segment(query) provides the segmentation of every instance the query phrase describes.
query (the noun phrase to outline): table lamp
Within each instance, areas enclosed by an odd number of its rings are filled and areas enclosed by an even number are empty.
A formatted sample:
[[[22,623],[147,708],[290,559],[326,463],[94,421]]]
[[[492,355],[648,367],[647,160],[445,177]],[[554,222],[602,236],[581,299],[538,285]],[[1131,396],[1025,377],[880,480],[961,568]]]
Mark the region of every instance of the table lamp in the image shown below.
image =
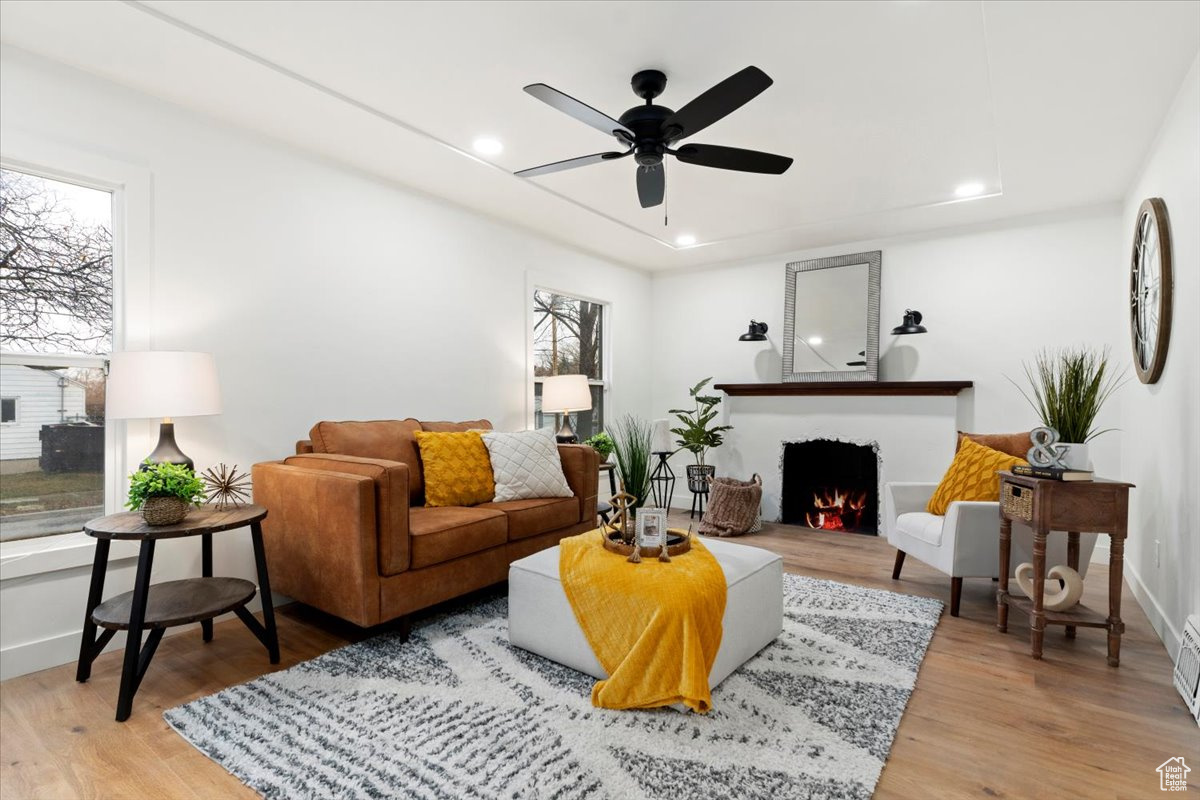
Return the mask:
[[[194,463],[176,444],[172,418],[221,414],[220,392],[214,358],[211,353],[167,351],[130,351],[111,354],[106,393],[106,414],[108,419],[161,418],[158,446],[145,460],[155,464],[170,463],[194,468]]]
[[[569,415],[572,411],[590,410],[592,406],[591,392],[587,377],[583,374],[554,376],[545,378],[542,384],[542,410],[563,415],[562,424],[555,436],[559,443],[576,443],[578,439],[570,424]]]

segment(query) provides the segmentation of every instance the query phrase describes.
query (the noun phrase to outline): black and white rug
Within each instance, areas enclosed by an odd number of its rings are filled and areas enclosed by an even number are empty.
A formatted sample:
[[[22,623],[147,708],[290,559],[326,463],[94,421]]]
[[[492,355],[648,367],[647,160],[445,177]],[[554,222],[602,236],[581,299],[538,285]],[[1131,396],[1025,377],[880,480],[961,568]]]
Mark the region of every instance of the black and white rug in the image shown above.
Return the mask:
[[[165,712],[167,722],[197,748],[266,798],[537,798],[670,798],[770,798],[869,798],[878,779],[943,605],[938,601],[786,574],[784,633],[712,692],[714,709],[705,716],[671,710],[611,711],[591,707],[592,678],[508,645],[506,598],[483,600],[416,625],[408,642],[386,635],[338,649],[317,658]]]

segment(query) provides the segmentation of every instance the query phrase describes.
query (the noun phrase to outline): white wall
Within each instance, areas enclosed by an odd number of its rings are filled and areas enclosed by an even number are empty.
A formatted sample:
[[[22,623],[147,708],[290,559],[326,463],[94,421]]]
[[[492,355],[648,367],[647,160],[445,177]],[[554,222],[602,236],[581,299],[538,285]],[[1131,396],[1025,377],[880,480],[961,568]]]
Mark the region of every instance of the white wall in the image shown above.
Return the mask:
[[[527,286],[542,283],[613,303],[609,327],[613,385],[608,404],[609,415],[648,408],[651,380],[642,355],[649,334],[650,280],[646,275],[558,246],[530,234],[194,115],[155,99],[9,48],[0,51],[1,150],[10,133],[50,140],[149,170],[153,187],[151,318],[125,320],[131,327],[146,328],[153,348],[213,351],[220,374],[225,413],[217,417],[178,419],[178,441],[201,467],[220,461],[245,465],[286,455],[316,420],[413,417],[431,419],[490,418],[498,428],[524,428],[527,417]],[[0,643],[5,675],[74,660],[87,590],[86,567],[0,582]],[[222,536],[216,548],[216,573],[252,578],[253,563],[246,531]],[[199,575],[199,546],[160,547],[155,579]],[[129,457],[134,461],[150,447],[148,424],[133,428]],[[107,593],[130,589],[133,573],[126,560],[111,575]]]
[[[734,429],[716,455],[717,468],[746,476],[758,470],[767,484],[767,514],[778,508],[770,483],[779,470],[779,441],[816,434],[880,440],[884,480],[938,481],[948,465],[954,449],[955,429],[983,432],[1014,432],[1035,427],[1037,418],[1009,377],[1025,387],[1022,361],[1031,361],[1042,347],[1114,343],[1114,324],[1125,311],[1109,282],[1113,254],[1123,249],[1117,208],[1104,207],[980,228],[951,230],[921,237],[864,242],[783,255],[754,263],[655,277],[656,322],[676,335],[655,338],[654,416],[687,402],[687,388],[710,374],[719,382],[777,382],[781,378],[785,263],[797,260],[881,249],[880,380],[972,380],[976,386],[953,400],[942,398],[728,398],[723,406]],[[1101,474],[1120,474],[1119,436],[1109,433],[1094,442],[1092,457]],[[928,334],[894,337],[889,334],[908,306],[924,313]],[[769,343],[737,342],[751,318],[769,323]],[[1128,364],[1127,346],[1123,339],[1112,347],[1116,363]],[[1119,414],[1115,403],[1101,416],[1101,425],[1115,427]],[[691,457],[681,453],[673,461],[678,473]],[[691,495],[677,492],[675,503],[686,505]]]
[[[1157,384],[1135,383],[1124,393],[1121,416],[1123,477],[1138,485],[1131,493],[1131,514],[1126,556],[1127,577],[1170,651],[1175,654],[1187,614],[1200,614],[1200,420],[1197,413],[1200,400],[1200,325],[1197,312],[1200,289],[1200,59],[1192,67],[1137,180],[1127,196],[1122,221],[1122,242],[1108,280],[1124,303],[1129,283],[1129,251],[1135,216],[1143,199],[1161,196],[1169,213],[1174,260],[1174,291],[1172,333],[1165,368]],[[1128,313],[1120,317],[1114,336],[1129,346]]]

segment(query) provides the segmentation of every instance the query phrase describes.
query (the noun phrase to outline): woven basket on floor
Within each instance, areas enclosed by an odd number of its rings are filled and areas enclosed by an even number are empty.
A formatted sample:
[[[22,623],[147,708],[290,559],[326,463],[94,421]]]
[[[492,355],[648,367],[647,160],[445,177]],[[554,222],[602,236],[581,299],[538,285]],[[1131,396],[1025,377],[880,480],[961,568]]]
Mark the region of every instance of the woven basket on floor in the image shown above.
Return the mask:
[[[143,518],[147,525],[154,526],[172,525],[182,521],[187,514],[189,509],[188,503],[177,497],[148,497],[141,508]]]
[[[729,536],[741,535],[761,527],[760,514],[762,491],[761,478],[755,473],[749,482],[730,478],[710,478],[710,500],[699,526],[699,533],[706,535]]]

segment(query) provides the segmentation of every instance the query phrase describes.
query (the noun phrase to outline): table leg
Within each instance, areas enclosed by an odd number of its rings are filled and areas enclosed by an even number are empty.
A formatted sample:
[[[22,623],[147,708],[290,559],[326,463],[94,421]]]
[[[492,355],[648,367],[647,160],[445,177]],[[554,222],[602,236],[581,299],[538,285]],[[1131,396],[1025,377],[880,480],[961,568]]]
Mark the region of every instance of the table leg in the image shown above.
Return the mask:
[[[201,537],[202,561],[202,577],[208,578],[212,576],[213,569],[212,564],[212,533],[204,533]],[[208,642],[212,641],[213,637],[213,621],[211,618],[201,621],[202,633],[203,641]]]
[[[133,697],[140,682],[140,674],[145,669],[139,670],[143,630],[150,583],[155,543],[154,539],[142,539],[130,611],[130,616],[121,681],[116,712],[116,721],[125,721],[131,714]]]
[[[98,649],[96,637],[97,627],[92,620],[92,614],[101,601],[105,582],[108,558],[111,543],[109,539],[97,539],[96,545],[80,649],[76,678],[80,683],[89,680],[93,659],[112,636],[111,632],[106,632]]]
[[[1068,531],[1067,565],[1070,569],[1078,571],[1079,565],[1080,543],[1080,533],[1075,531]],[[1076,626],[1070,625],[1065,627],[1065,634],[1066,638],[1073,639],[1076,635]]]
[[[254,521],[251,525],[251,533],[255,557],[264,623],[267,639],[266,643],[271,664],[279,664],[280,658],[277,631],[269,579],[268,569],[263,546],[261,524]]]
[[[1123,558],[1124,536],[1110,535],[1109,594],[1108,640],[1107,664],[1112,667],[1119,667],[1120,643],[1124,627],[1121,618],[1121,600],[1123,588]]]
[[[999,546],[999,574],[997,594],[997,629],[1003,633],[1007,631],[1008,611],[1008,596],[1010,565],[1011,534],[1012,524],[1010,520],[1002,517],[1000,523]]]
[[[1033,600],[1033,606],[1030,616],[1030,630],[1031,655],[1036,659],[1042,658],[1045,625],[1044,598],[1046,563],[1046,548],[1047,532],[1043,530],[1034,530],[1033,557],[1033,574],[1032,578],[1034,595]]]

